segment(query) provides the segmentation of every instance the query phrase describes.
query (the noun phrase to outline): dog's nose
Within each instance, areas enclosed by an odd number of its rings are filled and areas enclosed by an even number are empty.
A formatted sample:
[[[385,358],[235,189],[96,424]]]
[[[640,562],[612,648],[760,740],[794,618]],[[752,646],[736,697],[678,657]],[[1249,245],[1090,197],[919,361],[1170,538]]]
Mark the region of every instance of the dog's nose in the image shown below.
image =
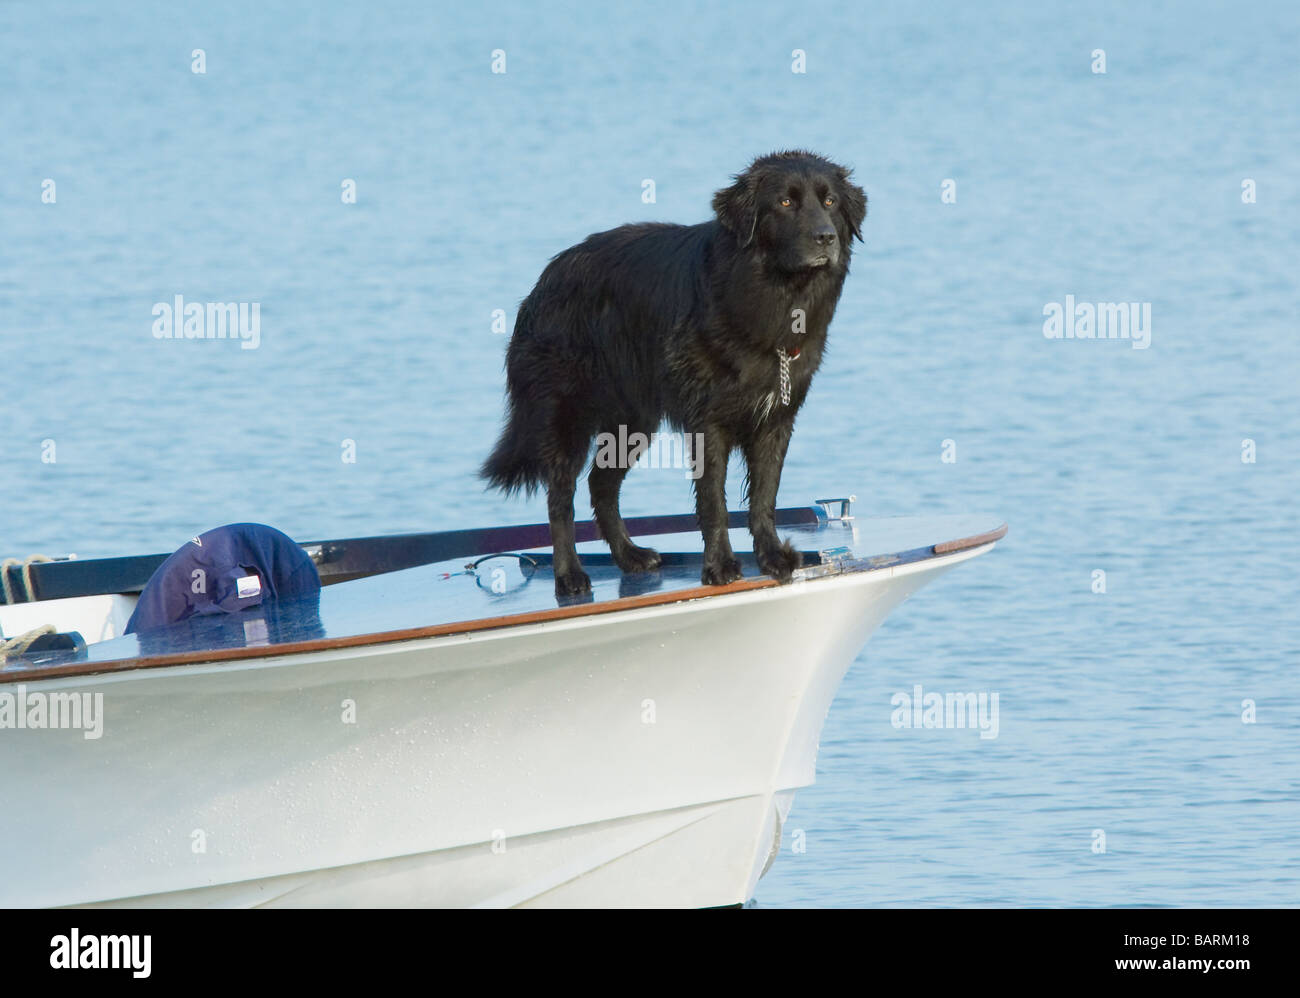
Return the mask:
[[[834,242],[838,236],[832,227],[827,226],[818,230],[814,234],[814,239],[817,244],[821,246],[826,246]]]

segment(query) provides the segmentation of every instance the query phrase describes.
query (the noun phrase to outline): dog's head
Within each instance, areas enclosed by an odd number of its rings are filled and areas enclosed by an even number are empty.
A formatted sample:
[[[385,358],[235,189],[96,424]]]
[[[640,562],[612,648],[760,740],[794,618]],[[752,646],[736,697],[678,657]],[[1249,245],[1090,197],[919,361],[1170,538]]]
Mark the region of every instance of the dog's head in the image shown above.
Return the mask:
[[[777,269],[788,272],[809,271],[824,267],[842,269],[848,265],[853,237],[862,240],[861,229],[868,209],[865,191],[850,181],[851,171],[810,152],[784,151],[757,158],[748,169],[735,177],[735,184],[716,193],[712,204],[720,223],[734,235],[740,248],[764,251]]]

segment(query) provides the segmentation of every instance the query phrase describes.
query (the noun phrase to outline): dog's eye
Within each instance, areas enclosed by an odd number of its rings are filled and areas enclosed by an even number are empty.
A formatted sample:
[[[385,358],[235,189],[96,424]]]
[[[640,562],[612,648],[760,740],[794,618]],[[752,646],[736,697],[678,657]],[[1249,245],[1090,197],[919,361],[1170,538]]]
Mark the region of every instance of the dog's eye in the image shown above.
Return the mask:
[[[824,199],[824,203],[827,208],[834,206],[835,200],[833,196],[829,196]]]
[[[791,199],[789,197],[781,199],[780,204],[783,207],[791,207],[792,203]]]

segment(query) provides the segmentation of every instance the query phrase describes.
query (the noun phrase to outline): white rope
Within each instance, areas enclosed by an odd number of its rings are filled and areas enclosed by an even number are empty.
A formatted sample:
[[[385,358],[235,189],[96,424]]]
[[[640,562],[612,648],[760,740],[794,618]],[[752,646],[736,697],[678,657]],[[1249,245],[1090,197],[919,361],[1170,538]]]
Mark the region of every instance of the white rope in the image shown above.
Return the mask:
[[[40,637],[46,634],[56,633],[56,627],[51,624],[45,624],[14,637],[0,642],[0,665],[4,664],[10,656],[20,656]]]
[[[15,604],[15,588],[10,579],[10,567],[21,566],[22,602],[35,602],[35,592],[31,576],[32,564],[54,561],[51,557],[41,554],[31,554],[24,559],[8,558],[0,562],[0,581],[3,585],[4,604]],[[0,665],[4,665],[9,658],[21,656],[39,638],[45,635],[57,633],[57,627],[52,624],[44,624],[13,637],[5,639],[0,632]]]
[[[26,559],[10,558],[4,559],[0,564],[0,581],[3,585],[4,603],[10,605],[15,603],[13,586],[10,580],[10,566],[22,566],[23,602],[32,602],[35,598],[31,575],[31,564],[50,562],[54,560],[50,557],[40,554],[31,554]]]

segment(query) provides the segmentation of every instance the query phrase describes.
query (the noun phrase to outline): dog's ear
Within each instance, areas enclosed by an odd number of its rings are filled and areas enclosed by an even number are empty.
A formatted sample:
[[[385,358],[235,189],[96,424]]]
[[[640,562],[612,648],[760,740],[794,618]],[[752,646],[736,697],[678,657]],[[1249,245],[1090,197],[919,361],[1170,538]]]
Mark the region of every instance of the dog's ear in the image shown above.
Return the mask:
[[[851,232],[859,241],[863,241],[861,230],[867,211],[867,196],[862,188],[850,182],[852,171],[840,166],[837,170],[841,193],[840,207]]]
[[[734,184],[717,192],[712,201],[712,206],[720,223],[734,235],[742,249],[748,246],[754,239],[757,221],[757,179],[752,170],[736,175]]]

